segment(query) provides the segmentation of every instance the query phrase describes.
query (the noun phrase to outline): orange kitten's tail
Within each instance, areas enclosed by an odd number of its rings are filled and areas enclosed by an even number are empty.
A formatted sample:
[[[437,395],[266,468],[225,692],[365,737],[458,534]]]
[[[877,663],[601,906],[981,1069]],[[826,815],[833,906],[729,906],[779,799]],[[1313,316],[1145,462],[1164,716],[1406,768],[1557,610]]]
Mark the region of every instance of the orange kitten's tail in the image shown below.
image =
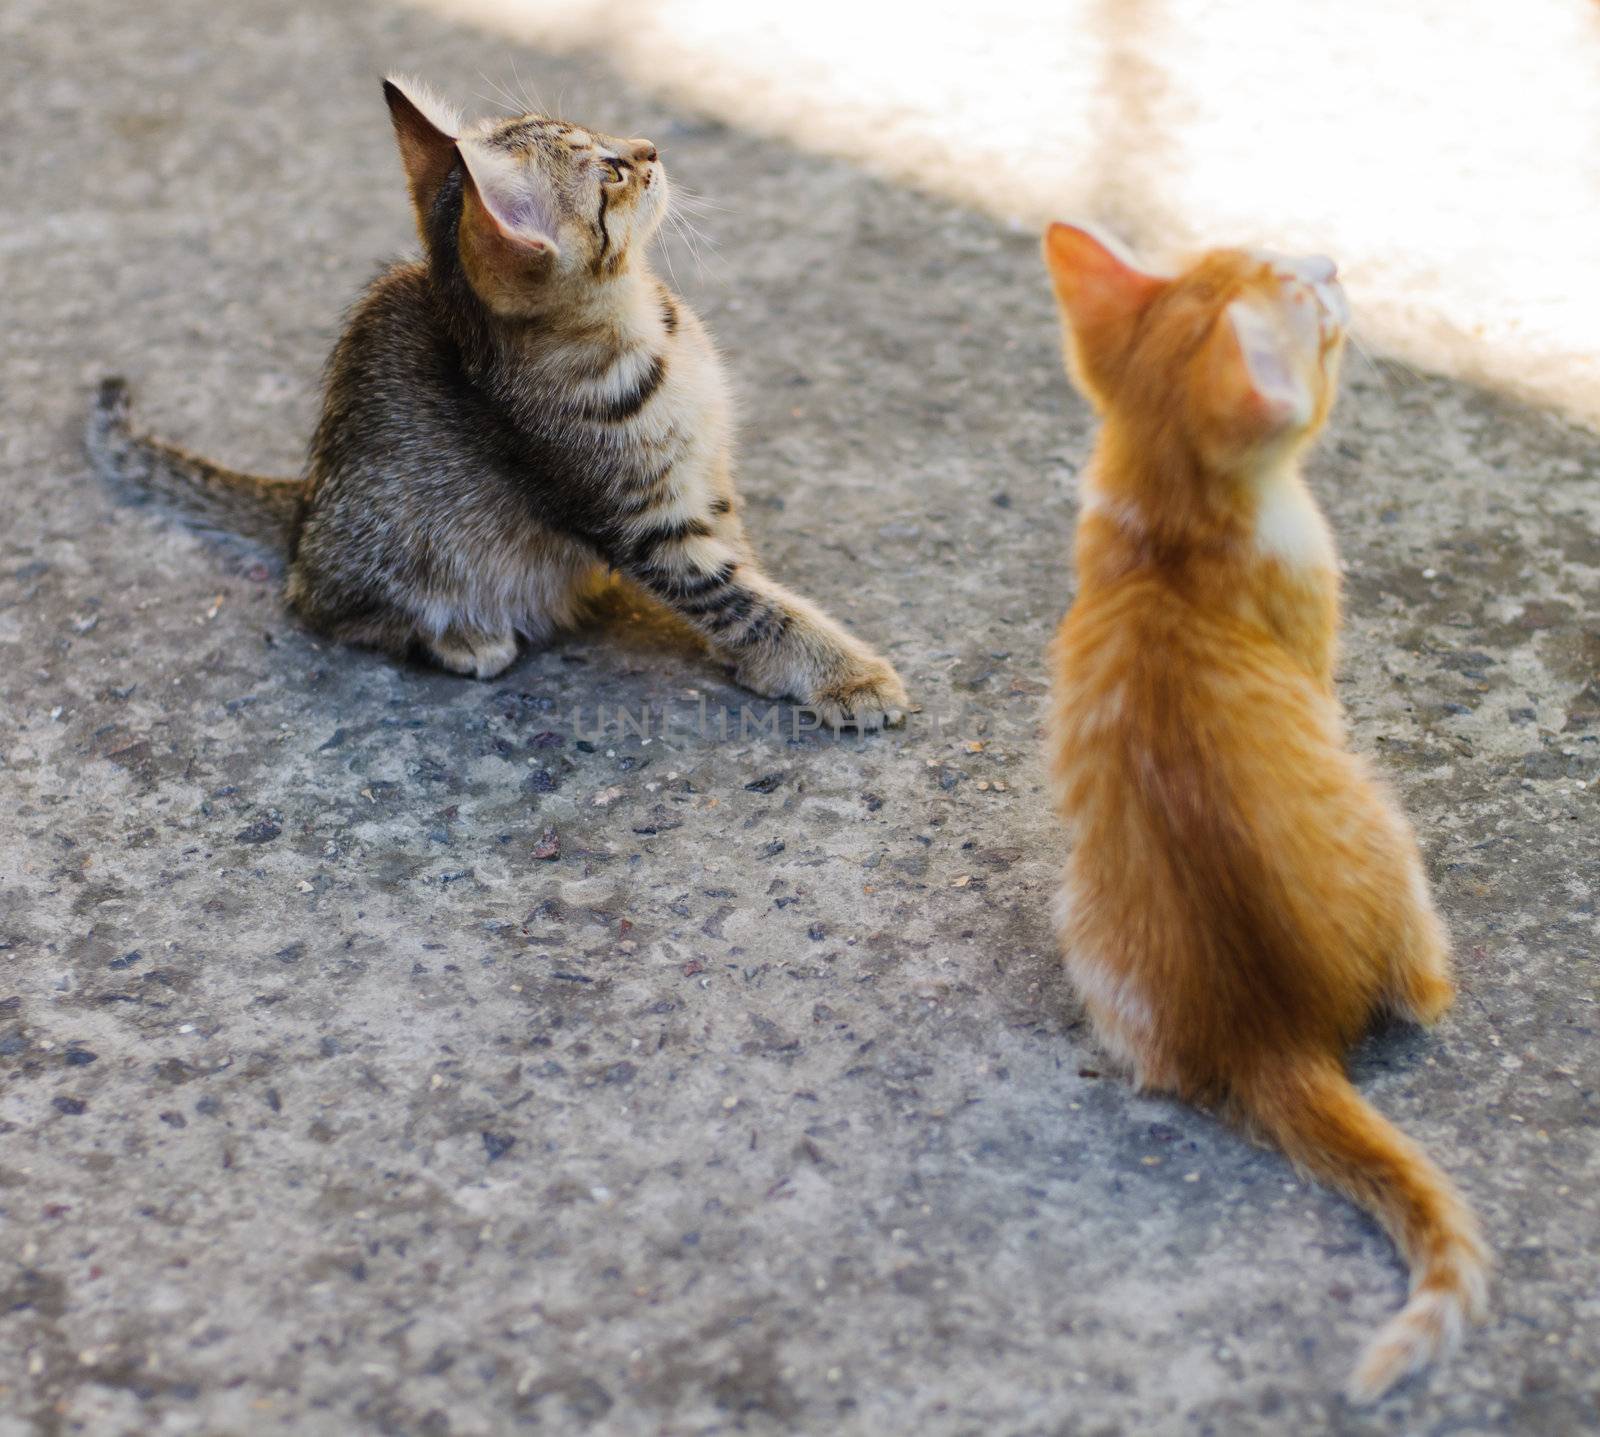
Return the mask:
[[[1347,1397],[1358,1404],[1375,1401],[1399,1381],[1447,1353],[1458,1341],[1465,1320],[1480,1320],[1486,1307],[1489,1255],[1474,1218],[1447,1178],[1418,1147],[1364,1100],[1334,1060],[1314,1057],[1289,1060],[1262,1073],[1239,1094],[1247,1111],[1298,1165],[1345,1193],[1380,1219],[1411,1268],[1411,1295],[1405,1307],[1381,1328],[1364,1353],[1347,1385]]]

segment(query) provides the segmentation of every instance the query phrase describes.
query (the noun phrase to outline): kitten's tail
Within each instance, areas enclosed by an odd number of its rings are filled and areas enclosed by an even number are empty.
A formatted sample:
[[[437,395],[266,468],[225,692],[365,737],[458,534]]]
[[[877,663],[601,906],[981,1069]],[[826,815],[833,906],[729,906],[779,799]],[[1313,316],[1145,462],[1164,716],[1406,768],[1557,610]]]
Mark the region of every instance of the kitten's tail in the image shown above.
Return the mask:
[[[136,494],[173,503],[196,526],[230,532],[285,551],[290,545],[299,523],[306,486],[304,480],[267,478],[231,471],[150,436],[136,434],[130,427],[128,385],[120,377],[102,380],[85,428],[85,445],[93,467],[105,480]]]
[[[1485,1312],[1490,1258],[1473,1216],[1448,1179],[1415,1144],[1366,1102],[1333,1059],[1300,1057],[1264,1070],[1239,1093],[1248,1112],[1297,1164],[1349,1196],[1376,1216],[1401,1250],[1411,1270],[1411,1293],[1405,1306],[1379,1330],[1360,1359],[1345,1390],[1352,1403],[1374,1402],[1399,1381],[1447,1353],[1458,1342],[1465,1320],[1480,1320]]]

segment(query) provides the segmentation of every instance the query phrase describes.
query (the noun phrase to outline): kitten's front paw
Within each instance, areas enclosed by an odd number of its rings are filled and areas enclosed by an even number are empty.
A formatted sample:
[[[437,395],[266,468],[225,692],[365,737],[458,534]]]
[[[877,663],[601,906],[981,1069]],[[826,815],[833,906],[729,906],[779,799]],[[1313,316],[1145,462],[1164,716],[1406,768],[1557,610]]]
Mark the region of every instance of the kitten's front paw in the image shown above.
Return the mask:
[[[868,660],[855,662],[848,671],[824,684],[808,696],[806,702],[832,729],[851,728],[866,731],[903,724],[909,704],[907,692],[896,671],[885,661],[875,656]]]
[[[826,618],[803,610],[793,615],[782,645],[743,656],[735,672],[739,682],[758,693],[771,698],[786,697],[815,712],[822,722],[836,730],[846,728],[867,731],[901,725],[910,706],[905,687],[892,665]]]

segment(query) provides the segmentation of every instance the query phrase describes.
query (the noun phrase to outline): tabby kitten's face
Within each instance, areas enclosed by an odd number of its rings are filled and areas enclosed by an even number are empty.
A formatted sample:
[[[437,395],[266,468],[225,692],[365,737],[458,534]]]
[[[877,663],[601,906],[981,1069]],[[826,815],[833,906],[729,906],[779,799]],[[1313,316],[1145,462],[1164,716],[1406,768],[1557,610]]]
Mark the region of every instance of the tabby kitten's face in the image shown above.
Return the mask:
[[[418,82],[389,80],[385,87],[421,231],[428,240],[434,204],[459,162],[464,190],[456,242],[471,287],[493,312],[522,317],[566,305],[626,271],[631,256],[644,248],[666,215],[669,192],[667,177],[654,145],[647,140],[617,138],[554,118],[531,115],[470,123]]]
[[[667,175],[654,145],[647,140],[611,137],[553,118],[526,116],[511,120],[479,122],[458,143],[478,200],[504,235],[532,250],[552,249],[556,270],[571,277],[605,278],[625,268],[631,249],[645,245],[665,216],[668,193]]]
[[[1332,260],[1320,257],[1291,257],[1263,251],[1221,250],[1208,253],[1173,278],[1147,273],[1106,239],[1079,227],[1054,224],[1046,236],[1046,257],[1066,325],[1069,353],[1079,386],[1101,411],[1142,432],[1177,426],[1196,450],[1218,470],[1247,471],[1305,443],[1323,425],[1335,395],[1348,311]]]

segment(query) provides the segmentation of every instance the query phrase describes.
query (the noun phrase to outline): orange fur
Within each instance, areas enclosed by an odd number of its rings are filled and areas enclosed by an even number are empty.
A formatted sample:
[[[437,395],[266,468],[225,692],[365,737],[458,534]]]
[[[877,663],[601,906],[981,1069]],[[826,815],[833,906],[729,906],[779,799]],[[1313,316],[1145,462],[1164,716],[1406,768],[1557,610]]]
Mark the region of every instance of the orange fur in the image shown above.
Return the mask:
[[[1484,1303],[1488,1258],[1472,1217],[1439,1169],[1362,1099],[1343,1074],[1342,1054],[1381,1009],[1429,1023],[1452,1001],[1447,936],[1433,908],[1415,841],[1403,817],[1347,743],[1332,680],[1338,622],[1338,570],[1328,530],[1298,471],[1298,455],[1323,424],[1335,394],[1345,311],[1330,262],[1214,251],[1172,280],[1147,274],[1088,231],[1056,224],[1045,238],[1045,256],[1064,318],[1069,366],[1104,423],[1085,483],[1076,546],[1079,592],[1052,648],[1051,760],[1056,801],[1074,839],[1061,899],[1065,959],[1100,1040],[1147,1086],[1230,1111],[1275,1140],[1294,1161],[1374,1212],[1412,1265],[1412,1299],[1379,1333],[1348,1386],[1353,1400],[1371,1400],[1445,1350]]]

